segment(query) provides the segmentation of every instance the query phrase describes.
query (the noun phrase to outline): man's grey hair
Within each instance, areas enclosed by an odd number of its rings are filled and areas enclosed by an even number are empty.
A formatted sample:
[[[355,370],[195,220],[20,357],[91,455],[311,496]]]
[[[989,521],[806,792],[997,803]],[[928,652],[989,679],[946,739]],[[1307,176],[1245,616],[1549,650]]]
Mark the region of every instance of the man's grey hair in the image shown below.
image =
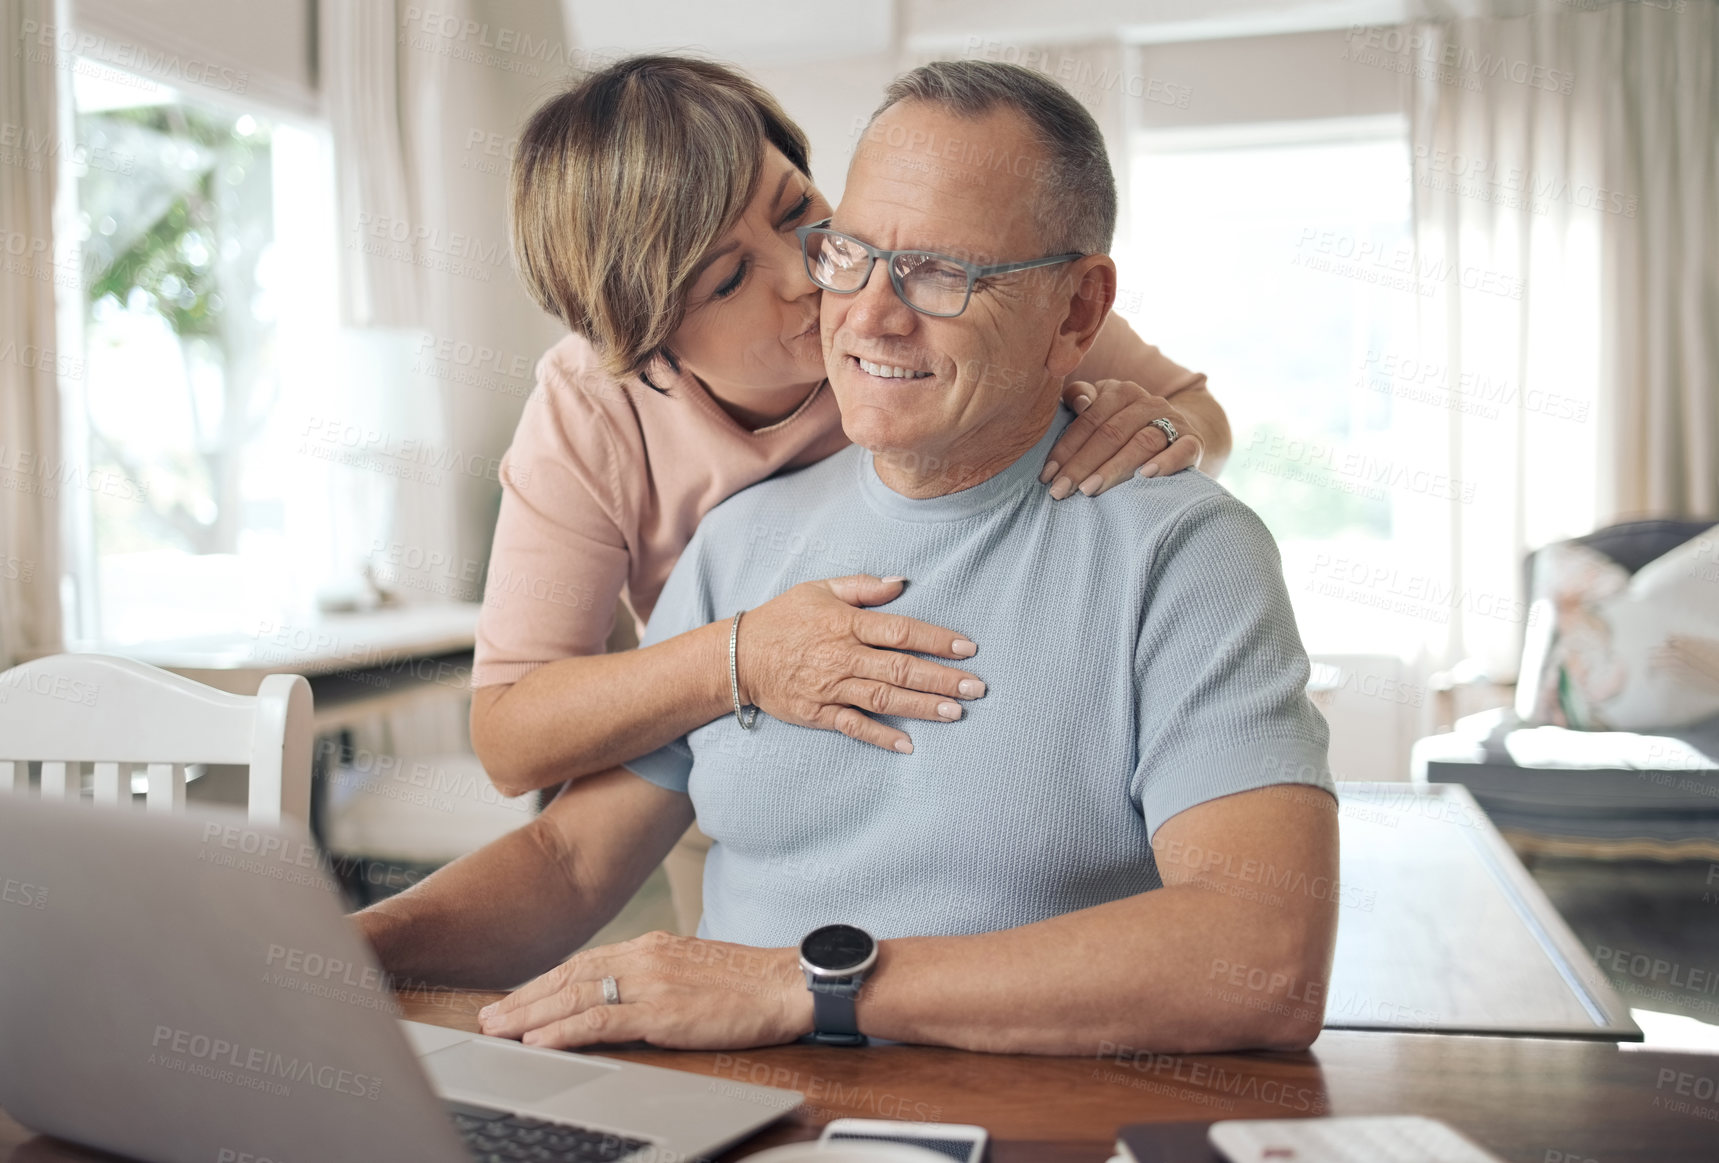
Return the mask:
[[[998,109],[1011,109],[1024,117],[1047,156],[1048,168],[1034,201],[1033,214],[1049,253],[1076,251],[1087,254],[1108,253],[1112,242],[1117,214],[1117,191],[1102,133],[1092,116],[1068,91],[1044,74],[1013,64],[990,60],[934,61],[900,75],[889,85],[883,102],[872,115],[873,122],[890,107],[905,101],[922,101],[966,118],[980,118]]]

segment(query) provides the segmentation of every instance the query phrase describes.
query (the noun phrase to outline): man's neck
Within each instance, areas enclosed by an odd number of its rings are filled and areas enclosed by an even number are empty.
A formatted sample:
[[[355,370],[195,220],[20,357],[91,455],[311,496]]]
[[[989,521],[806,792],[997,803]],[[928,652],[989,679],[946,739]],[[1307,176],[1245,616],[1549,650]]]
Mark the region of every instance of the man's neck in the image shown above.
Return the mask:
[[[1061,396],[1049,395],[1024,419],[1017,416],[1001,418],[996,423],[1007,427],[986,427],[973,431],[946,449],[920,451],[911,449],[874,451],[873,464],[879,479],[894,492],[911,499],[921,500],[952,494],[976,486],[1004,471],[1037,444],[1054,418]]]

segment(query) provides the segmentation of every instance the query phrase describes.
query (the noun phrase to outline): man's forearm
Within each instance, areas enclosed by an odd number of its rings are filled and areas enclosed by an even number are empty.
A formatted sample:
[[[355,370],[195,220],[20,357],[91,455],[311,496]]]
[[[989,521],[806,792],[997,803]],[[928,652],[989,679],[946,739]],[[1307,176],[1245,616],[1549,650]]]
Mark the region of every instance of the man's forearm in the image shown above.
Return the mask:
[[[604,920],[585,907],[552,829],[536,820],[443,868],[412,888],[359,912],[353,918],[376,951],[384,970],[397,981],[489,989],[510,988],[557,964],[592,935]]]
[[[415,887],[358,913],[354,918],[388,972],[397,980],[475,988],[511,988],[548,970],[579,948],[622,908],[693,820],[690,801],[617,767],[567,785],[538,818],[440,870]]]
[[[994,1052],[1097,1055],[1121,1048],[1184,1053],[1255,1048],[1298,1048],[1313,1040],[1321,1024],[1330,950],[1317,921],[1309,929],[1280,908],[1194,887],[1167,888],[1009,930],[972,936],[897,939],[880,942],[879,964],[861,992],[857,1010],[860,1028],[874,1037]],[[1242,980],[1266,984],[1253,988],[1231,984],[1239,966]]]
[[[1285,785],[1218,797],[1172,816],[1154,835],[1153,852],[1164,888],[1009,930],[959,938],[920,938],[883,942],[875,975],[863,988],[858,1009],[861,1030],[880,1037],[1003,1052],[1093,1054],[1118,1051],[1189,1052],[1306,1046],[1318,1035],[1335,940],[1339,867],[1335,798],[1320,788]]]

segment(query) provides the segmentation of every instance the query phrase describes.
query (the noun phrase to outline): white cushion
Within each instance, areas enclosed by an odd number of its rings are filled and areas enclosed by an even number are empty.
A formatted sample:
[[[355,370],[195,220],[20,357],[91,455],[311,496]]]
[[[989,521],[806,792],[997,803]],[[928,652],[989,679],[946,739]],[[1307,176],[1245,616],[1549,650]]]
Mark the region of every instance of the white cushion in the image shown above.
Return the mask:
[[[1617,691],[1596,701],[1595,718],[1613,729],[1636,730],[1682,726],[1719,714],[1719,533],[1710,532],[1687,542],[1641,568],[1631,579],[1626,592],[1600,602],[1597,613],[1611,627],[1616,664],[1623,679]]]
[[[1551,546],[1540,561],[1537,582],[1544,584],[1546,603],[1536,602],[1523,669],[1524,690],[1519,691],[1518,710],[1530,725],[1559,725],[1587,731],[1654,731],[1684,726],[1719,715],[1719,532],[1710,532],[1682,544],[1629,576],[1618,564],[1580,545]]]

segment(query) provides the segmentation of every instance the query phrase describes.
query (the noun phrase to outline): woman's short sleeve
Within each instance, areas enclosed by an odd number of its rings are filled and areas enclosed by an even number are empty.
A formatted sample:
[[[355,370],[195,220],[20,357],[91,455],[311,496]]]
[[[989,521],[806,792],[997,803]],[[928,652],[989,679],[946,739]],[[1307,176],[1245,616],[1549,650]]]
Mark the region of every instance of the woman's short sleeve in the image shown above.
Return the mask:
[[[1134,381],[1157,397],[1169,397],[1177,392],[1201,386],[1206,382],[1206,374],[1191,371],[1165,356],[1159,349],[1140,338],[1123,318],[1112,312],[1106,319],[1095,342],[1070,378],[1092,383],[1105,379]]]

